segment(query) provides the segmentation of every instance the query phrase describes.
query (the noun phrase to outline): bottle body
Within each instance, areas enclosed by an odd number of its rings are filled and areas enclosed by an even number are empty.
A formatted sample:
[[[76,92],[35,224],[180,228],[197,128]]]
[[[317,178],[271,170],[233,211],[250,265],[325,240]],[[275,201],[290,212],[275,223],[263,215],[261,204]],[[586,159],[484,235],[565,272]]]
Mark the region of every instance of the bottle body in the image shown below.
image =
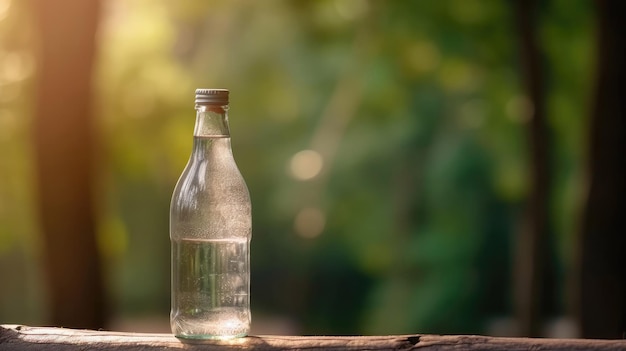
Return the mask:
[[[198,110],[192,155],[174,190],[170,210],[170,234],[172,253],[172,308],[170,316],[172,331],[177,337],[195,339],[221,339],[248,335],[251,319],[250,310],[250,270],[249,251],[251,235],[251,205],[247,186],[236,165],[232,153],[225,110],[223,116],[202,108]],[[213,125],[219,121],[227,128],[219,133],[197,127],[203,123]]]

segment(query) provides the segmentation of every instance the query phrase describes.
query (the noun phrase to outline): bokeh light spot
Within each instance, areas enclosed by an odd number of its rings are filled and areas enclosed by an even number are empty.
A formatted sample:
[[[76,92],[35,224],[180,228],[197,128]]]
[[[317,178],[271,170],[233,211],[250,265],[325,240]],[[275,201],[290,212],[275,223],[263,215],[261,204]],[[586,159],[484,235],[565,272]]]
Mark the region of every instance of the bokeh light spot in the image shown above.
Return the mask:
[[[337,12],[344,18],[348,20],[353,20],[358,19],[362,17],[367,13],[368,9],[368,3],[363,0],[336,0],[335,5]]]
[[[534,113],[534,107],[532,101],[523,95],[519,95],[511,98],[506,104],[505,108],[506,114],[512,121],[520,123],[525,123],[529,121]]]
[[[440,53],[437,47],[432,42],[426,41],[418,41],[407,46],[404,56],[405,64],[410,73],[419,74],[427,73],[432,71],[439,66],[440,60]]]
[[[295,154],[290,160],[289,169],[293,177],[298,180],[310,180],[317,176],[321,171],[323,167],[323,158],[319,153],[313,150],[304,150]]]
[[[302,237],[309,238],[314,238],[319,236],[323,231],[325,227],[326,221],[326,217],[324,213],[318,208],[303,208],[296,216],[294,222],[294,229],[297,234]]]

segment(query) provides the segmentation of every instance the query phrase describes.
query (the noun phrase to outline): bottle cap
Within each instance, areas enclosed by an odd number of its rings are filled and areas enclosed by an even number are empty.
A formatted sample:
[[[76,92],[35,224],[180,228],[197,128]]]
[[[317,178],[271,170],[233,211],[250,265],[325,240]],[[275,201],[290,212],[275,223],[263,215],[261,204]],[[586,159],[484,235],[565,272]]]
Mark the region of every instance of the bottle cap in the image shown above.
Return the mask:
[[[196,89],[195,94],[195,104],[204,105],[227,105],[229,102],[229,89]]]

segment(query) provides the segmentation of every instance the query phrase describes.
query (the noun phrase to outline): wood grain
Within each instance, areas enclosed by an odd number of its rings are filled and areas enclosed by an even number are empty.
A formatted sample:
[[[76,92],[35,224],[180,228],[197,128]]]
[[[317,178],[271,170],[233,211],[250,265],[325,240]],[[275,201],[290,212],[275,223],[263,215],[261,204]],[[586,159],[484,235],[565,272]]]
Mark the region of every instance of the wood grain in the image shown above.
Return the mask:
[[[254,336],[226,341],[210,341],[193,343],[182,342],[170,334],[127,333],[121,332],[84,330],[47,327],[33,327],[14,325],[0,325],[0,351],[29,350],[54,350],[58,351],[103,350],[139,351],[156,350],[187,350],[191,351],[208,350],[421,350],[626,350],[626,340],[557,339],[511,338],[476,336],[404,335],[374,336]]]

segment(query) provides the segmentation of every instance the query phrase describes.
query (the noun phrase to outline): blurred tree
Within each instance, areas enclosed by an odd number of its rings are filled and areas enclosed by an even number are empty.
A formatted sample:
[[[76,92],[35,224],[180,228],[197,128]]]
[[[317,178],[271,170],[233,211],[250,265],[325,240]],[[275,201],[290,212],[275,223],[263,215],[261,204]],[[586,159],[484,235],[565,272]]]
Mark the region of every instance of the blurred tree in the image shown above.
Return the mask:
[[[517,23],[522,81],[532,110],[527,121],[527,134],[529,158],[529,190],[523,223],[516,242],[515,299],[515,309],[519,324],[520,334],[526,336],[543,336],[543,323],[553,306],[549,306],[553,299],[555,281],[553,259],[554,254],[552,249],[553,233],[550,221],[549,205],[552,193],[551,179],[552,175],[551,167],[552,141],[546,115],[546,85],[543,64],[544,60],[537,37],[538,20],[536,14],[538,10],[536,1],[516,0],[515,13]]]
[[[105,323],[104,288],[100,257],[95,237],[94,184],[97,164],[96,159],[97,140],[93,122],[93,89],[92,76],[100,5],[99,1],[64,0],[52,1],[33,1],[33,9],[36,15],[40,46],[40,65],[36,79],[36,106],[33,127],[35,142],[39,214],[43,238],[44,271],[50,298],[51,323],[57,326],[91,328],[102,328]]]
[[[45,294],[41,280],[38,244],[39,239],[38,224],[33,215],[34,191],[32,184],[32,135],[29,113],[32,109],[32,79],[36,65],[35,55],[32,50],[33,34],[33,27],[30,23],[32,12],[29,2],[13,2],[5,1],[0,3],[0,268],[0,278],[2,285],[0,292],[0,318],[6,321],[19,319],[29,323],[41,321],[44,315],[42,303]]]
[[[624,162],[624,150],[626,150],[626,113],[624,102],[626,75],[626,26],[621,15],[624,9],[623,2],[616,0],[598,0],[596,1],[598,17],[596,78],[592,113],[588,133],[589,141],[587,159],[587,191],[582,218],[580,245],[579,279],[577,288],[580,289],[577,304],[582,337],[591,338],[623,338],[626,333],[626,222],[622,216],[626,207],[626,162]]]

